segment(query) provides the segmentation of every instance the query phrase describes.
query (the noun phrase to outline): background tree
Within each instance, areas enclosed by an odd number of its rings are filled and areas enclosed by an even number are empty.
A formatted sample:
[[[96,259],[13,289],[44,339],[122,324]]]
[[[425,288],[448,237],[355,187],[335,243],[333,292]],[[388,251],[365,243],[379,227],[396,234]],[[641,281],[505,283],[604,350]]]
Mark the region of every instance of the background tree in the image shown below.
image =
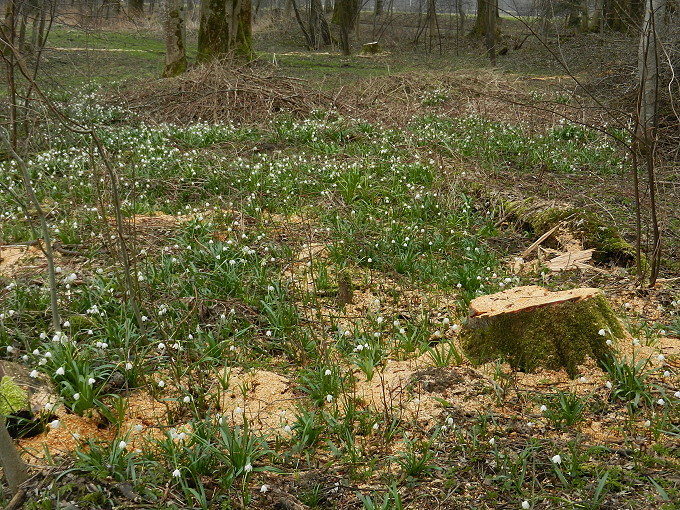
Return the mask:
[[[186,42],[185,27],[185,17],[184,0],[166,0],[166,18],[165,22],[166,40],[166,49],[165,68],[163,76],[168,77],[179,75],[185,71],[187,67],[187,63],[185,43]]]
[[[143,15],[144,11],[144,0],[128,0],[129,14],[132,16],[139,16]]]
[[[236,55],[248,58],[253,58],[252,33],[251,0],[205,0],[201,3],[200,14],[200,23],[198,36],[197,61],[204,62],[220,56]]]
[[[357,18],[361,5],[359,0],[336,0],[333,15],[333,23],[339,25],[340,30],[341,48],[344,55],[351,55],[351,50],[350,35],[355,28]]]

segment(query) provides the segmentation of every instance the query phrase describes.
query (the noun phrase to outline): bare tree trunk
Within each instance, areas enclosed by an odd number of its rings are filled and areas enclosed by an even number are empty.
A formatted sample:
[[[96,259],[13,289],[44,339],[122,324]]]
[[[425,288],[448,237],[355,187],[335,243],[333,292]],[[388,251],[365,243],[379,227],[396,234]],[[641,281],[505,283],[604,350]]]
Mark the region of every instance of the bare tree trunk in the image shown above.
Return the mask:
[[[646,0],[643,23],[640,40],[638,59],[639,93],[638,97],[636,138],[645,155],[649,190],[652,230],[652,243],[650,261],[650,286],[654,285],[658,276],[661,253],[661,240],[656,208],[655,157],[659,79],[660,43],[658,36],[662,29],[665,7],[665,0]]]
[[[186,38],[185,33],[185,17],[184,0],[166,0],[166,16],[165,25],[166,48],[164,77],[176,76],[184,72],[187,67],[187,61],[185,45]]]
[[[218,57],[234,54],[251,59],[253,55],[252,39],[251,0],[202,0],[200,13],[200,24],[198,38],[198,49],[197,60],[206,61]]]
[[[318,49],[323,45],[327,45],[331,42],[329,25],[324,15],[321,0],[311,0],[310,5],[309,30],[311,45],[314,50]]]
[[[350,33],[354,30],[360,6],[359,0],[337,0],[335,4],[333,15],[333,22],[339,25],[340,29],[341,48],[344,55],[351,55]]]
[[[384,0],[375,0],[374,11],[374,15],[376,16],[380,16],[383,14],[384,6]]]
[[[487,4],[485,36],[487,52],[489,58],[492,66],[496,66],[496,36],[497,38],[496,29],[496,22],[498,6],[497,0],[487,0],[488,4]]]

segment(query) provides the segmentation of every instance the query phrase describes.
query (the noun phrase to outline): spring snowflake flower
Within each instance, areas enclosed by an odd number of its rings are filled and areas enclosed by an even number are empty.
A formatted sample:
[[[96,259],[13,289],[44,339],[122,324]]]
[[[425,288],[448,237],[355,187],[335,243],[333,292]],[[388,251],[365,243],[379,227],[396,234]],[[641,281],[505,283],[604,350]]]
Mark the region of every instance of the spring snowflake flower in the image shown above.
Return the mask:
[[[489,441],[489,444],[493,446],[495,445],[495,438],[491,438]]]
[[[55,429],[59,428],[60,424],[60,422],[57,418],[49,423],[50,428]]]
[[[253,468],[252,464],[250,463],[247,464],[243,467],[245,473],[249,473],[252,472]]]
[[[183,400],[184,403],[190,403],[191,399],[191,396],[188,395],[184,397]]]
[[[613,385],[611,381],[607,381],[605,384],[608,389],[612,389]]]
[[[175,478],[179,478],[181,475],[181,473],[179,469],[175,469],[172,473],[172,476]]]
[[[262,493],[266,493],[268,490],[268,486],[265,484],[263,484],[260,489],[261,494]]]
[[[650,420],[647,420],[644,422],[644,426],[647,428],[651,427],[651,422]]]
[[[657,361],[663,362],[665,360],[665,356],[663,354],[659,354],[657,358],[659,360]]]
[[[97,381],[94,378],[90,377],[87,382],[89,383],[87,384],[91,386]]]
[[[540,407],[540,411],[542,412],[546,412],[547,410],[547,406],[545,405],[541,405]]]
[[[657,404],[661,406],[664,406],[666,403],[664,399],[663,398],[659,398],[657,401]]]
[[[521,507],[525,510],[530,509],[530,503],[526,500],[522,502]]]
[[[241,415],[243,413],[243,409],[239,406],[237,406],[234,410],[234,414],[237,415]]]
[[[74,400],[78,400],[80,397],[80,392],[79,394],[78,392],[74,394],[73,397]]]
[[[37,370],[32,370],[29,375],[30,375],[31,378],[37,378],[39,374]]]
[[[586,383],[587,381],[586,377],[584,376],[583,375],[580,379],[581,384],[582,383]]]
[[[330,369],[326,369],[324,373],[325,376],[330,376],[332,373]]]
[[[601,336],[605,336],[606,332],[605,329],[600,329],[598,332],[599,335]]]
[[[130,371],[128,370],[132,370],[133,366],[133,364],[129,362],[127,362],[125,366],[125,370]]]
[[[163,380],[159,380],[161,381],[158,381],[158,385],[161,389],[162,388],[165,386],[165,382]]]
[[[551,460],[553,463],[558,465],[562,463],[562,459],[560,455],[559,454],[552,457]]]
[[[127,443],[125,441],[121,440],[118,445],[119,449],[124,450],[127,448]]]
[[[634,338],[633,341],[633,345],[635,346],[639,346],[640,344],[640,342],[638,338]]]
[[[606,345],[611,346],[613,343],[611,339],[607,339],[606,341]]]
[[[291,433],[291,429],[290,425],[285,425],[283,428],[286,433]]]
[[[62,367],[60,367],[56,370],[55,375],[60,376],[64,375],[65,373],[65,369]]]
[[[333,399],[333,396],[329,394],[326,397],[326,401],[329,403],[331,403]]]

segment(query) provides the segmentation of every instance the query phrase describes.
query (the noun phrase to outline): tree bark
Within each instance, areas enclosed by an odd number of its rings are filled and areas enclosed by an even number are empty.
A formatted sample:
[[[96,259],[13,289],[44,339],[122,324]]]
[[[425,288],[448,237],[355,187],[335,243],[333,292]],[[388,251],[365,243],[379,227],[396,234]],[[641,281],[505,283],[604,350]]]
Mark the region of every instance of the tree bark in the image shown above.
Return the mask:
[[[250,59],[253,55],[251,17],[251,0],[204,0],[201,4],[200,24],[198,38],[198,49],[197,60],[203,62],[232,54]]]
[[[344,55],[350,55],[351,53],[350,35],[354,29],[360,6],[359,0],[337,0],[333,12],[333,22],[339,25],[340,28],[341,48]]]
[[[187,62],[185,44],[186,39],[185,32],[185,17],[184,0],[166,0],[167,8],[165,28],[166,34],[166,49],[164,77],[169,77],[176,76],[184,72],[187,67]]]
[[[491,0],[478,0],[477,5],[477,16],[474,25],[470,34],[470,37],[477,38],[486,36],[489,17],[488,14],[489,9],[491,9],[495,16],[498,17],[498,5],[497,1]]]
[[[312,48],[316,50],[323,45],[327,45],[331,42],[329,26],[324,14],[321,0],[311,0],[310,5],[309,30]]]

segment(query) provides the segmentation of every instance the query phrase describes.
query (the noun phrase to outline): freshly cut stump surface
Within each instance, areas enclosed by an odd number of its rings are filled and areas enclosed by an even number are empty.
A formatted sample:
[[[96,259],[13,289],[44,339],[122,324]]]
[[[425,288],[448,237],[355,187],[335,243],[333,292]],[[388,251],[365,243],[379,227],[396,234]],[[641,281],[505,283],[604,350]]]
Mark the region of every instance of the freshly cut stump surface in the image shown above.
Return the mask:
[[[538,286],[527,286],[510,289],[496,294],[482,296],[473,300],[470,306],[470,317],[461,331],[462,348],[474,363],[481,364],[501,358],[508,362],[516,370],[531,372],[540,367],[554,370],[565,368],[569,376],[573,378],[579,374],[578,366],[583,364],[588,356],[598,361],[602,360],[611,350],[606,343],[607,339],[622,338],[624,333],[620,323],[601,291],[595,288],[582,288],[565,291],[553,292]],[[607,333],[603,336],[598,333],[602,328]]]

